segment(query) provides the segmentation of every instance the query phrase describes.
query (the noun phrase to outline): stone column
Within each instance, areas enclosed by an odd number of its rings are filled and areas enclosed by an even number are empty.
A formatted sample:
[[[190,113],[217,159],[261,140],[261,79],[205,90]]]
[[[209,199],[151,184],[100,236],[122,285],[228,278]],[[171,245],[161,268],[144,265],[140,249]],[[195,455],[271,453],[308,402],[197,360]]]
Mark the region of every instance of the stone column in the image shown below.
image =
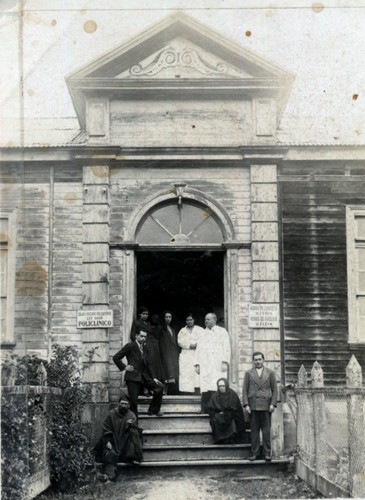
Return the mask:
[[[109,218],[110,214],[109,199],[109,166],[84,166],[83,171],[83,305],[83,310],[109,309]],[[84,382],[91,385],[92,395],[92,403],[86,408],[83,416],[85,421],[90,425],[91,439],[95,440],[100,432],[102,423],[109,409],[108,383],[109,379],[109,329],[82,329],[83,343]],[[96,348],[95,353],[92,358],[93,364],[89,363],[89,351]]]
[[[278,222],[277,191],[277,165],[251,165],[251,201],[252,223],[252,287],[251,304],[269,304],[277,307],[280,303],[279,280],[279,245]],[[264,353],[267,367],[274,370],[279,384],[281,380],[281,355],[280,328],[253,328],[252,351],[260,351]],[[274,456],[279,456],[283,454],[284,444],[282,413],[282,403],[279,403],[272,419],[272,446]]]

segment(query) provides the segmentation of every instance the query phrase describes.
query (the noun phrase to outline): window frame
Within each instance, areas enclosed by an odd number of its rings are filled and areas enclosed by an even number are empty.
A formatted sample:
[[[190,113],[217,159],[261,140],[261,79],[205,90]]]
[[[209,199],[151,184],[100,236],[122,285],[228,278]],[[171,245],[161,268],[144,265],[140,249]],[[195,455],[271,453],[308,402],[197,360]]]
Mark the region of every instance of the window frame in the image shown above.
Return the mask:
[[[347,281],[348,303],[348,340],[349,344],[365,346],[365,338],[360,338],[360,333],[358,327],[357,294],[358,296],[357,283],[358,265],[356,259],[356,248],[358,248],[356,242],[356,216],[365,216],[365,205],[353,205],[349,206],[346,206],[346,239],[347,269]]]
[[[0,219],[8,219],[8,233],[7,256],[7,272],[6,301],[7,299],[6,308],[6,314],[5,318],[6,324],[6,332],[1,332],[1,347],[11,347],[15,346],[14,335],[15,298],[15,259],[16,237],[16,211],[12,210],[0,209]]]

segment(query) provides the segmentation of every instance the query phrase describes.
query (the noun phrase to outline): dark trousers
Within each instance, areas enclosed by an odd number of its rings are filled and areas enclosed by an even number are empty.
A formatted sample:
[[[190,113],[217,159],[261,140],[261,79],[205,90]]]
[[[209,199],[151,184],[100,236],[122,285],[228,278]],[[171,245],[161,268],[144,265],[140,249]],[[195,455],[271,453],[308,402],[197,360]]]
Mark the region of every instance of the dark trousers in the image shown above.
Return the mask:
[[[140,393],[143,386],[147,387],[149,390],[153,390],[154,394],[148,410],[153,413],[158,413],[160,410],[162,401],[163,393],[163,387],[158,386],[153,380],[144,382],[127,381],[126,383],[128,388],[128,392],[130,400],[130,409],[136,416],[138,419],[138,397]]]
[[[258,456],[260,453],[260,429],[262,433],[263,445],[263,451],[265,456],[271,456],[271,438],[270,434],[271,428],[271,413],[268,411],[264,411],[252,410],[251,413],[250,424],[251,422],[251,442],[252,454]]]

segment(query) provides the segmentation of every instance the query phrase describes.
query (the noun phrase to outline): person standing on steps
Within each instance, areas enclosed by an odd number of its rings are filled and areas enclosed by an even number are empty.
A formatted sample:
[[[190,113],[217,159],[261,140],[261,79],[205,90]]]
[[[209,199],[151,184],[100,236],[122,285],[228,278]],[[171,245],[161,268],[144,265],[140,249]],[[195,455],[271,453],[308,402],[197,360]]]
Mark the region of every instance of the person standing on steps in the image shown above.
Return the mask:
[[[148,320],[149,315],[149,311],[146,306],[142,306],[138,308],[137,316],[139,316],[132,322],[130,337],[131,341],[134,341],[137,333],[138,333],[138,331],[142,330],[148,333],[152,332],[153,328],[151,324]]]
[[[177,337],[175,331],[171,325],[172,323],[172,313],[169,311],[165,311],[163,318],[163,323],[161,326],[159,334],[159,341],[162,364],[165,377],[166,394],[174,395],[178,394],[179,362],[179,355],[180,349],[177,342]]]
[[[181,329],[178,334],[178,344],[181,349],[179,360],[179,388],[180,392],[190,393],[194,393],[196,388],[200,387],[199,375],[195,372],[195,356],[197,345],[201,337],[204,333],[204,329],[196,325],[195,324],[195,320],[193,314],[189,313],[186,318],[186,326]]]
[[[255,367],[245,373],[243,389],[243,406],[250,416],[251,428],[251,443],[252,455],[249,460],[253,461],[256,460],[260,453],[260,429],[262,433],[263,445],[263,449],[265,461],[271,461],[271,416],[275,409],[277,404],[277,386],[275,374],[272,370],[264,367],[264,354],[261,352],[254,352],[252,358]]]
[[[201,413],[207,413],[207,406],[212,395],[216,390],[216,381],[220,378],[228,378],[228,372],[231,354],[229,334],[226,329],[217,325],[217,316],[213,313],[208,313],[205,318],[205,322],[206,328],[197,346],[196,353],[196,370],[200,377],[200,387],[202,395],[201,400]]]
[[[152,376],[148,368],[148,364],[146,360],[145,345],[148,333],[142,330],[137,333],[134,341],[128,343],[119,351],[113,356],[113,360],[121,372],[125,370],[125,379],[128,389],[131,411],[138,417],[138,397],[145,386],[154,394],[148,410],[148,415],[154,415],[161,416],[164,414],[160,411],[162,400],[164,387],[162,382]],[[124,364],[122,360],[126,356],[128,364]]]

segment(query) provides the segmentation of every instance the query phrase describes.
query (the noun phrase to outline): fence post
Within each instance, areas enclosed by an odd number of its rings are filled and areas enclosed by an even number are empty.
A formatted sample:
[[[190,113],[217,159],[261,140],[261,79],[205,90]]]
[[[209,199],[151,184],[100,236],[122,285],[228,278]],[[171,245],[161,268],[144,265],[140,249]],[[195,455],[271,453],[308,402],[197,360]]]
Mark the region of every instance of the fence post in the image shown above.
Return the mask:
[[[325,397],[324,392],[314,392],[312,396],[313,400],[314,441],[315,447],[315,470],[317,475],[324,477],[327,469],[326,458],[327,454],[326,451],[325,427],[326,423],[325,418]],[[311,372],[312,388],[315,389],[319,389],[324,387],[323,371],[317,360],[313,365]]]
[[[350,496],[356,498],[365,498],[365,469],[364,416],[363,396],[349,391],[347,399],[348,435],[349,457],[349,476]],[[348,389],[362,388],[362,374],[361,367],[353,354],[346,368],[346,380]]]
[[[297,442],[298,450],[300,458],[307,460],[307,457],[303,456],[307,454],[306,429],[307,425],[307,406],[306,408],[307,402],[306,394],[299,392],[297,395],[297,402],[298,406],[297,413]],[[298,389],[307,388],[307,371],[302,364],[298,372],[297,383]]]

